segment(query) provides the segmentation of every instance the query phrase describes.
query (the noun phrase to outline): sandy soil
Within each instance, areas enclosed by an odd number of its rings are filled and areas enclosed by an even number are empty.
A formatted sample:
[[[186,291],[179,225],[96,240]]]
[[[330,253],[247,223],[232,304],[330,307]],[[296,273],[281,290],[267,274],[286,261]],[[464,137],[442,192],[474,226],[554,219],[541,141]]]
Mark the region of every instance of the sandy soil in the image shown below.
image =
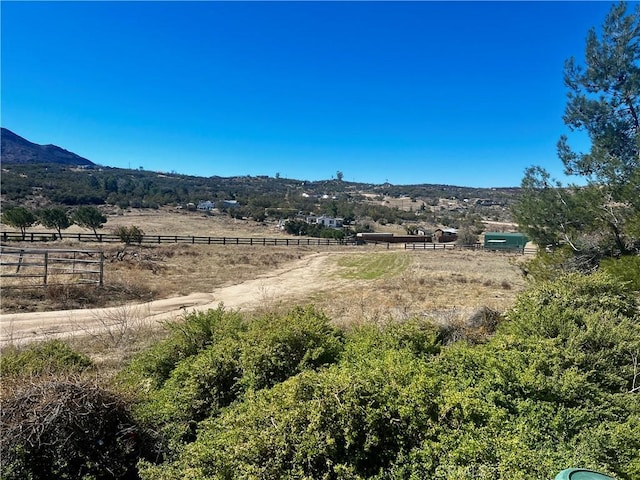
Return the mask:
[[[333,253],[318,253],[304,259],[292,262],[281,268],[259,276],[254,279],[233,285],[214,289],[210,292],[202,292],[144,303],[108,308],[40,312],[0,315],[0,346],[36,341],[68,336],[89,334],[96,331],[112,328],[123,328],[128,324],[147,325],[177,318],[183,314],[215,308],[222,304],[228,309],[252,310],[273,302],[296,298],[301,298],[312,292],[321,292],[339,288],[346,281],[330,273],[330,258]]]

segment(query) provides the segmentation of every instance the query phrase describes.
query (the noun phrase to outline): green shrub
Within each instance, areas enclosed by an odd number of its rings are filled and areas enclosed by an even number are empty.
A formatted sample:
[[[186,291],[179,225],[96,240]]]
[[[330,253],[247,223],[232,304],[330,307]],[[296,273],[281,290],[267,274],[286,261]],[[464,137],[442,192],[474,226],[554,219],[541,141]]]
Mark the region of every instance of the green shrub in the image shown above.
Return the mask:
[[[247,328],[241,315],[236,312],[226,311],[222,305],[216,309],[205,312],[190,313],[180,321],[167,323],[166,327],[170,332],[169,337],[137,355],[119,376],[123,385],[131,387],[139,392],[146,392],[160,388],[170,376],[172,371],[180,361],[197,354],[208,346],[226,338],[234,338]]]
[[[163,463],[140,462],[140,476],[144,479],[200,479],[271,478],[295,479],[476,478],[550,478],[569,465],[581,465],[626,480],[636,479],[640,470],[640,395],[631,392],[634,379],[633,356],[640,352],[640,325],[637,302],[625,284],[601,273],[589,276],[575,274],[536,283],[520,295],[513,310],[489,340],[476,346],[464,341],[442,346],[442,332],[420,320],[360,327],[342,334],[331,327],[325,316],[310,307],[294,309],[285,316],[265,315],[177,362],[163,385],[143,402],[147,420],[162,433],[169,454]]]
[[[531,281],[552,281],[570,272],[573,259],[575,258],[575,254],[571,248],[567,247],[559,248],[549,252],[540,247],[535,256],[523,263],[520,267],[526,278]]]
[[[0,377],[28,377],[49,374],[72,373],[79,373],[92,366],[91,359],[75,351],[67,344],[59,340],[52,340],[46,342],[30,345],[22,349],[6,349],[0,357]]]
[[[554,282],[542,282],[529,289],[519,296],[515,306],[508,316],[510,321],[505,324],[505,329],[521,337],[548,339],[556,339],[562,347],[573,353],[576,366],[589,370],[602,387],[616,391],[625,391],[632,376],[632,355],[640,351],[640,313],[636,299],[624,284],[602,273],[590,275],[570,274]]]
[[[623,256],[619,258],[602,260],[600,263],[600,269],[618,280],[629,283],[629,288],[635,291],[640,291],[640,255],[633,256]]]
[[[183,443],[193,441],[197,423],[212,415],[217,414],[221,409],[240,397],[242,390],[239,384],[242,374],[239,361],[240,349],[239,341],[232,339],[222,339],[217,343],[208,347],[196,355],[187,358],[179,362],[164,385],[158,391],[151,394],[147,401],[141,402],[136,409],[137,418],[160,432],[164,443],[163,449],[168,452],[175,452]]]
[[[247,394],[244,401],[224,410],[220,416],[203,422],[200,426],[197,441],[185,447],[177,461],[168,466],[156,467],[146,464],[141,472],[143,479],[161,478],[169,470],[173,478],[247,478],[367,478],[391,463],[398,452],[419,444],[428,434],[429,426],[436,422],[433,390],[424,363],[415,361],[407,351],[388,351],[359,366],[335,365],[321,371],[306,371],[270,389]]]
[[[164,440],[163,446],[170,455],[184,443],[192,441],[198,423],[208,417],[219,413],[220,409],[241,398],[247,389],[259,389],[272,386],[302,371],[313,369],[335,362],[343,346],[342,336],[338,330],[330,326],[328,318],[311,307],[303,308],[299,307],[282,316],[268,315],[244,323],[237,314],[229,314],[220,309],[203,314],[190,314],[180,326],[173,325],[175,337],[163,343],[162,349],[154,347],[134,361],[123,376],[129,386],[138,381],[152,380],[136,409],[136,415],[142,421],[160,431]]]
[[[330,325],[328,317],[312,307],[296,307],[285,315],[267,315],[251,322],[247,331],[242,338],[242,351],[240,359],[243,372],[242,384],[249,388],[258,389],[271,386],[307,369],[314,369],[335,362],[343,347],[343,340],[340,331]]]
[[[136,226],[120,226],[113,230],[113,234],[117,235],[124,244],[129,245],[134,243],[141,244],[144,237],[144,231]]]
[[[378,325],[368,324],[358,327],[349,334],[342,357],[346,361],[354,361],[370,355],[376,355],[383,350],[401,350],[406,349],[414,355],[421,357],[426,357],[439,354],[441,347],[441,332],[428,321],[417,319],[412,319],[405,322],[390,322],[385,325]]]

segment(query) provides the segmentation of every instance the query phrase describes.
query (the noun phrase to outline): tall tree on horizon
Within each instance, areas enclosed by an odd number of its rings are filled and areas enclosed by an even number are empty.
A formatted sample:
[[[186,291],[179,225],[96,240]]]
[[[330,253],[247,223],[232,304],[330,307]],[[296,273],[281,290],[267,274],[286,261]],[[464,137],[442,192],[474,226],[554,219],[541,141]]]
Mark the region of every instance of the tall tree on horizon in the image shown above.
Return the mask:
[[[640,8],[637,3],[632,13],[627,13],[627,5],[622,2],[612,6],[599,33],[594,27],[587,34],[584,62],[579,64],[573,57],[565,62],[564,80],[568,89],[567,102],[563,119],[571,131],[585,131],[590,139],[590,149],[586,152],[576,152],[570,147],[568,135],[562,135],[558,143],[558,155],[564,165],[566,174],[580,177],[584,185],[564,187],[539,166],[527,169],[522,184],[523,196],[514,209],[514,215],[523,230],[539,245],[568,243],[575,252],[596,251],[601,255],[637,253],[640,249]]]

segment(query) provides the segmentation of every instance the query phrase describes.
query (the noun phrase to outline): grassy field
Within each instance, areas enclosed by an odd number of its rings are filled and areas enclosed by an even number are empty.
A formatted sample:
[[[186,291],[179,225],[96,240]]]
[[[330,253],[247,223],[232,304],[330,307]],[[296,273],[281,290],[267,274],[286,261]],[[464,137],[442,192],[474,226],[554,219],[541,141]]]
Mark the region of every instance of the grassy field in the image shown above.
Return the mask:
[[[467,251],[402,251],[392,252],[375,251],[354,254],[350,253],[335,259],[336,269],[334,274],[349,280],[341,292],[312,296],[313,302],[323,308],[335,321],[345,325],[373,321],[402,320],[413,317],[431,317],[444,321],[462,322],[479,310],[487,308],[501,313],[511,307],[517,294],[524,288],[525,283],[516,264],[522,257],[512,257],[491,253]]]
[[[339,275],[343,278],[350,279],[356,279],[371,280],[385,277],[390,278],[401,273],[406,270],[410,263],[410,258],[401,252],[394,253],[370,255],[366,254],[358,254],[348,255],[340,258],[337,263],[341,270]]]

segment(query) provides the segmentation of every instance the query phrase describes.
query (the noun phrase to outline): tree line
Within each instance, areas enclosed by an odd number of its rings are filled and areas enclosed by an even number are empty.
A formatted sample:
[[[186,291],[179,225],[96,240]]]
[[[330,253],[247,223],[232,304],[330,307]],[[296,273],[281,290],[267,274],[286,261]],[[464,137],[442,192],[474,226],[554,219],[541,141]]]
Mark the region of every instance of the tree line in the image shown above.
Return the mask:
[[[59,207],[48,208],[35,211],[22,206],[4,209],[1,216],[2,223],[9,225],[20,230],[24,239],[26,235],[26,229],[31,227],[37,223],[41,224],[47,228],[55,229],[58,235],[58,238],[62,238],[62,231],[74,224],[92,230],[94,234],[98,237],[97,230],[103,227],[107,220],[106,216],[97,208],[92,206],[79,206],[73,213],[69,214],[66,209]]]

